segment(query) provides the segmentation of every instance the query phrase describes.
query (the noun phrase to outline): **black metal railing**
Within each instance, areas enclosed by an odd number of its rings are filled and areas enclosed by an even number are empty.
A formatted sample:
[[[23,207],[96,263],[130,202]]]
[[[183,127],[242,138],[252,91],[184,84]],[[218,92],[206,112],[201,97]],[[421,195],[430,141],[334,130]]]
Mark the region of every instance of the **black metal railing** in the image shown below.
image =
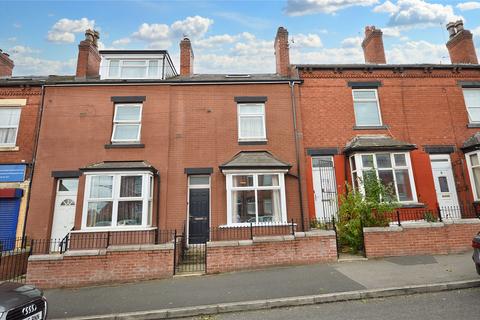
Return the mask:
[[[32,248],[32,241],[25,238],[0,239],[0,281],[9,281],[25,283],[28,262],[28,257],[30,256]]]
[[[209,241],[215,241],[240,240],[251,240],[255,237],[267,236],[292,235],[296,232],[299,225],[293,219],[289,222],[265,222],[241,224],[241,225],[214,227],[209,229]]]

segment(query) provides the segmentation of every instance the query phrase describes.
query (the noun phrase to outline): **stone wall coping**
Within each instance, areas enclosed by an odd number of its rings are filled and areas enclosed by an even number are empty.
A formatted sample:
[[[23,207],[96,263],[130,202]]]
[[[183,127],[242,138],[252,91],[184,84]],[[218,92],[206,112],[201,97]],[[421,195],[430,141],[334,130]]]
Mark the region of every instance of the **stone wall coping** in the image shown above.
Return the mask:
[[[440,228],[445,226],[446,225],[442,222],[412,222],[410,223],[403,223],[402,226],[405,229],[426,228]]]
[[[274,242],[291,241],[296,239],[295,238],[293,235],[288,235],[284,236],[280,235],[281,236],[257,236],[253,237],[253,242],[255,243]]]
[[[471,218],[469,219],[444,219],[443,223],[446,224],[480,224],[480,219],[476,218]]]
[[[63,254],[43,254],[41,255],[31,255],[28,259],[28,261],[50,261],[63,260]]]
[[[244,246],[253,245],[253,240],[240,240],[238,241],[239,245],[240,246]]]
[[[173,250],[174,248],[174,244],[172,243],[167,243],[163,244],[148,244],[126,245],[112,245],[107,248],[107,252],[119,252],[140,251],[146,251],[167,250]]]
[[[226,247],[235,246],[239,246],[239,241],[210,241],[208,242],[207,243],[207,247]]]
[[[335,231],[333,230],[311,230],[313,231],[309,231],[305,232],[305,236],[308,237],[318,237],[331,236],[335,236]]]
[[[90,249],[86,250],[69,250],[64,253],[64,256],[66,257],[70,257],[89,256],[93,256],[106,255],[106,249]]]
[[[306,236],[305,233],[306,232],[295,232],[295,237],[298,238],[302,238]]]
[[[365,233],[382,232],[399,232],[403,231],[403,228],[399,226],[391,226],[387,227],[367,227],[363,228],[363,232]]]

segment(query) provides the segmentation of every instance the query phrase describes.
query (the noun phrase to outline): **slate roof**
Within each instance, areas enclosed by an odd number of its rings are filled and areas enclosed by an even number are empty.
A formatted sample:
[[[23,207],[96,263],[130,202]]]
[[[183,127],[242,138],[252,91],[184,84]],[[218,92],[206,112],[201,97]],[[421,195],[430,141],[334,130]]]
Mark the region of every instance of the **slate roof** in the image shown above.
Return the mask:
[[[292,165],[279,159],[267,151],[241,151],[235,155],[232,159],[225,163],[219,166],[221,170],[232,169],[290,169]]]
[[[395,139],[391,137],[383,135],[360,135],[355,137],[350,141],[346,145],[344,149],[344,153],[349,153],[359,151],[368,151],[391,150],[412,150],[417,148],[415,144],[413,144]]]
[[[103,171],[122,170],[129,171],[138,170],[156,172],[158,171],[148,162],[146,161],[105,161],[92,164],[80,169],[82,171]]]
[[[462,146],[461,149],[465,152],[473,151],[474,150],[479,149],[480,145],[480,132],[477,132],[466,140]]]

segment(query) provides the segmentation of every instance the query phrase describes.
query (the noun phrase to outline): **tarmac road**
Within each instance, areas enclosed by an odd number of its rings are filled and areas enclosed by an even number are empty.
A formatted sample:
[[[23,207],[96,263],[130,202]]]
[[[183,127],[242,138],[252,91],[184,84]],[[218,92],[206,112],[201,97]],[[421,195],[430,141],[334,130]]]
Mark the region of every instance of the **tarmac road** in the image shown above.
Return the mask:
[[[191,318],[197,320],[242,320],[257,319],[268,320],[272,319],[281,320],[292,320],[314,319],[329,320],[334,319],[383,320],[418,319],[425,320],[450,319],[459,320],[480,319],[480,288],[449,291],[437,293],[421,294],[388,298],[335,303],[288,308],[282,308],[258,311],[233,313],[210,316]]]

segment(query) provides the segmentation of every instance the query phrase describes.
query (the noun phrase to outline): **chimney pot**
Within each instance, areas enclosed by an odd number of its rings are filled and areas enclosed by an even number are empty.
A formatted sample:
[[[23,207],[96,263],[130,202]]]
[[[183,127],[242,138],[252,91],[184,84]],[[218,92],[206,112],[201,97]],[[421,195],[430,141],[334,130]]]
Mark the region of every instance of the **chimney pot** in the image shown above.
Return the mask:
[[[274,47],[276,63],[276,73],[283,76],[290,76],[290,66],[289,51],[288,34],[288,30],[283,27],[278,27],[277,32],[274,43]]]
[[[365,63],[381,64],[385,64],[386,62],[385,52],[383,42],[383,33],[380,29],[376,29],[375,26],[365,26],[365,37],[362,43],[362,47],[364,52]]]
[[[457,33],[458,33],[464,30],[463,20],[457,20],[455,23],[456,34]]]
[[[455,27],[455,23],[453,22],[449,22],[446,26],[449,33],[449,37],[452,38],[456,33]]]

